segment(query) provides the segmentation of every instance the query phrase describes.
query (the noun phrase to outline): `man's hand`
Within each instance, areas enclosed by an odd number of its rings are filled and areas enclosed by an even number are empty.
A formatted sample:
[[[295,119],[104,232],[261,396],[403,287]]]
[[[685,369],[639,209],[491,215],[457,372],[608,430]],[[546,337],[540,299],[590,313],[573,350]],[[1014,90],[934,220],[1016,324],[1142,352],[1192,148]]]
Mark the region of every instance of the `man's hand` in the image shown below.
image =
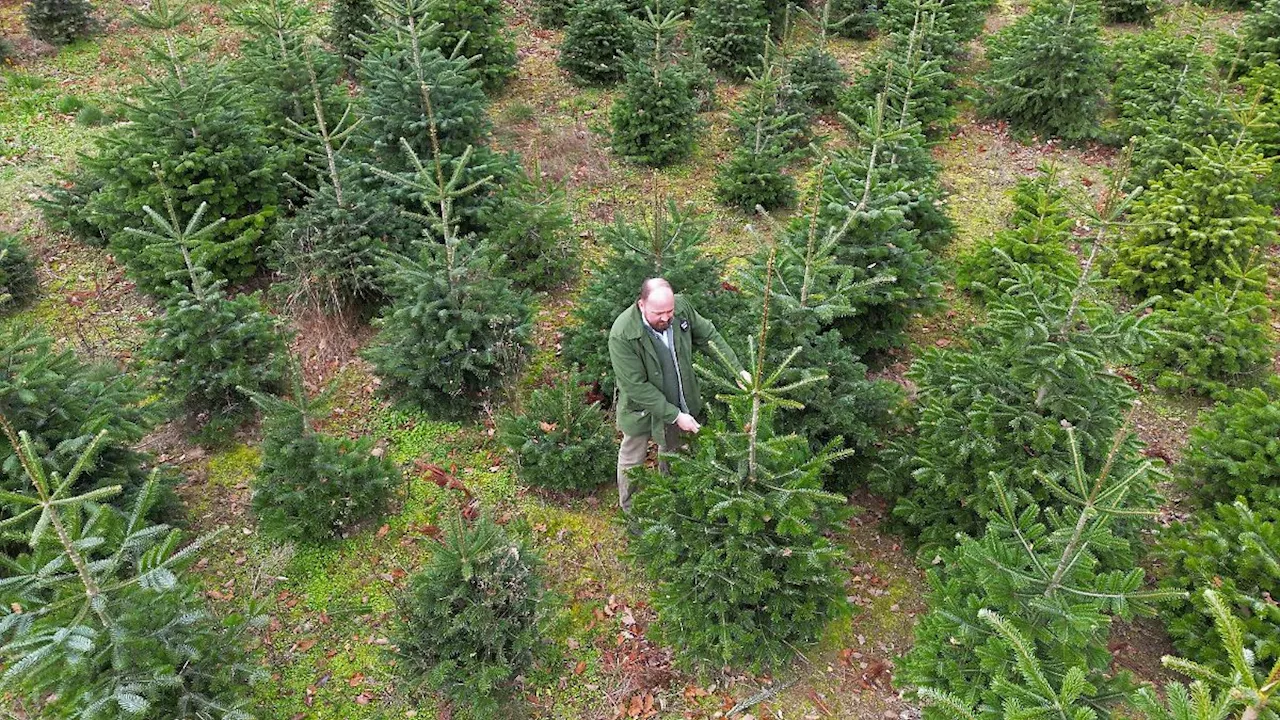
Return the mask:
[[[751,386],[753,381],[750,372],[744,369],[740,371],[739,376],[740,379],[737,383],[738,387],[744,390]]]
[[[675,423],[678,428],[684,432],[695,433],[699,431],[701,426],[690,414],[684,413],[680,413],[677,417]]]

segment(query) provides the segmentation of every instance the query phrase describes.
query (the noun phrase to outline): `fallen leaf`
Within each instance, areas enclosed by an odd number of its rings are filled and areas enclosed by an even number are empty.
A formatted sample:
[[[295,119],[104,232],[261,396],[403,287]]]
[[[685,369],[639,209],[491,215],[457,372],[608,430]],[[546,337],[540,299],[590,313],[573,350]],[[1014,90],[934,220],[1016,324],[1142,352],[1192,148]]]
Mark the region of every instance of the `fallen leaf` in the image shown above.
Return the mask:
[[[574,676],[581,676],[585,671],[587,664],[585,661],[579,661],[573,671]]]

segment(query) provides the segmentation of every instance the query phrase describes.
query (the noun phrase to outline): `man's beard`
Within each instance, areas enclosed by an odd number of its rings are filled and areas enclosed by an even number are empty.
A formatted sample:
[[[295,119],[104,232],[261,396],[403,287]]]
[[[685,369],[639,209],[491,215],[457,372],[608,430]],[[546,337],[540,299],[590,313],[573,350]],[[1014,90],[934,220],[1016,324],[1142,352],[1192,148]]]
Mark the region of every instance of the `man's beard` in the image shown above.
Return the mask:
[[[666,321],[659,321],[651,323],[650,324],[653,329],[659,332],[665,332],[665,330],[669,328],[671,324],[671,319]]]

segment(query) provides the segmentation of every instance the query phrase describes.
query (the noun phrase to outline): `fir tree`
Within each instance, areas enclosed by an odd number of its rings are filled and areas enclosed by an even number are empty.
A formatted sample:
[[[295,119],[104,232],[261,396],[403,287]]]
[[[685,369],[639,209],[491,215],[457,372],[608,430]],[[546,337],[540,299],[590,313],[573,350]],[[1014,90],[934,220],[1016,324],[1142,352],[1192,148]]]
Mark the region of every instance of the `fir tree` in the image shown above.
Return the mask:
[[[950,105],[957,97],[954,75],[945,68],[949,58],[933,49],[934,37],[933,29],[941,17],[938,7],[926,6],[918,10],[907,30],[893,33],[881,50],[871,59],[846,102],[846,107],[868,106],[874,107],[879,96],[885,96],[887,117],[899,128],[918,122],[926,133],[936,132],[948,124],[955,114]]]
[[[464,169],[468,166],[470,149],[465,150],[447,180],[438,144],[430,166],[424,166],[407,141],[402,146],[417,172],[410,178],[374,168],[380,177],[403,186],[420,199],[428,214],[419,216],[427,239],[416,246],[417,257],[388,254],[383,263],[387,286],[392,302],[379,321],[380,332],[375,343],[366,353],[385,382],[384,390],[445,417],[472,415],[506,374],[521,363],[528,344],[532,313],[525,294],[514,291],[508,279],[492,276],[486,243],[459,234],[453,210],[454,201],[478,190],[490,177],[465,184]],[[424,103],[430,104],[423,86]]]
[[[617,0],[588,0],[573,11],[560,51],[559,65],[578,80],[589,85],[613,85],[624,77],[623,57],[635,51],[635,32],[625,7]]]
[[[18,508],[0,521],[0,532],[25,531],[27,550],[8,559],[5,581],[0,585],[1,656],[7,668],[0,685],[44,717],[79,717],[87,720],[198,716],[228,720],[249,719],[246,683],[260,679],[261,671],[246,657],[246,631],[263,619],[239,614],[222,618],[212,617],[198,588],[184,573],[217,532],[184,544],[179,531],[146,521],[159,494],[158,475],[153,473],[124,514],[100,505],[122,492],[118,484],[80,493],[81,475],[93,466],[106,432],[97,435],[64,473],[45,466],[26,431],[16,433],[7,418],[0,418],[24,479],[22,492],[5,492],[5,502]]]
[[[562,353],[565,360],[581,369],[587,378],[600,383],[605,398],[613,396],[613,375],[607,351],[607,334],[615,318],[635,301],[642,282],[650,277],[665,277],[679,293],[696,299],[698,312],[716,323],[726,320],[738,310],[740,299],[722,283],[724,266],[704,253],[708,221],[690,208],[681,208],[669,200],[665,206],[655,203],[644,223],[629,221],[620,216],[600,233],[600,239],[609,251],[604,263],[591,279],[580,300],[571,311],[572,320],[562,336]]]
[[[308,199],[296,215],[282,222],[272,254],[273,265],[288,277],[292,299],[330,310],[339,310],[349,303],[379,299],[382,288],[376,265],[380,253],[386,249],[403,250],[401,238],[417,233],[416,224],[399,214],[384,195],[365,182],[361,170],[347,160],[347,149],[361,121],[353,116],[353,105],[347,104],[339,115],[331,113],[325,104],[325,84],[311,66],[310,54],[305,47],[299,57],[308,71],[311,120],[305,124],[289,120],[288,131],[308,158],[308,175],[318,180],[314,189],[290,175],[285,176],[303,189]]]
[[[598,486],[603,478],[608,478],[616,457],[613,429],[598,402],[588,402],[587,389],[572,375],[534,390],[520,409],[506,412],[498,420],[498,439],[515,457],[518,476],[523,483],[552,489],[575,490],[591,490]]]
[[[23,12],[26,25],[32,36],[49,44],[60,46],[91,35],[98,29],[99,23],[94,17],[94,6],[87,0],[28,0],[23,6]]]
[[[331,539],[354,523],[379,517],[399,479],[399,474],[390,460],[372,455],[373,437],[355,440],[323,434],[315,428],[318,400],[309,398],[299,369],[295,362],[291,368],[291,398],[282,398],[246,389],[241,389],[264,412],[262,458],[253,489],[253,508],[262,530],[269,536],[284,541],[323,542]]]
[[[1280,61],[1280,0],[1257,0],[1241,22],[1238,35],[1226,39],[1219,50],[1224,60],[1219,63],[1226,67],[1228,79],[1233,80],[1255,68]]]
[[[577,0],[536,0],[534,10],[535,18],[540,25],[547,28],[556,28],[563,27],[569,22],[578,3]]]
[[[1196,425],[1192,427],[1183,462],[1177,466],[1179,477],[1194,502],[1206,508],[1218,502],[1229,502],[1238,497],[1245,498],[1255,507],[1275,506],[1280,500],[1280,378],[1273,376],[1262,387],[1236,390],[1223,402],[1201,414]]]
[[[1149,121],[1169,120],[1188,100],[1188,96],[1200,96],[1208,89],[1207,60],[1197,49],[1197,38],[1193,35],[1179,35],[1163,28],[1118,38],[1110,49],[1113,62],[1111,103],[1121,124],[1121,131],[1125,136],[1146,135]]]
[[[787,73],[792,83],[798,88],[800,96],[813,108],[829,108],[834,106],[849,77],[833,55],[821,46],[810,46],[801,53],[789,59],[787,63]]]
[[[907,36],[914,26],[922,35],[920,46],[928,59],[940,60],[946,70],[952,71],[967,52],[964,45],[981,34],[985,21],[985,13],[994,4],[993,0],[886,0],[880,24],[881,32],[885,34]]]
[[[264,307],[258,294],[229,298],[223,288],[225,282],[216,280],[194,260],[188,246],[198,245],[222,223],[222,219],[201,225],[207,206],[202,205],[183,227],[173,204],[169,202],[167,220],[149,207],[143,208],[159,232],[129,228],[127,232],[143,237],[148,243],[182,257],[186,265],[186,276],[173,282],[174,289],[166,300],[164,315],[148,324],[154,334],[143,349],[147,359],[153,363],[166,395],[177,400],[181,408],[192,416],[207,416],[203,433],[215,438],[230,430],[250,406],[245,390],[270,391],[279,387],[285,343],[276,321]]]
[[[38,292],[35,263],[27,247],[17,235],[0,232],[0,312],[7,312],[24,305],[35,297]]]
[[[377,6],[375,0],[335,0],[330,13],[328,31],[328,39],[338,57],[346,64],[348,71],[355,72],[364,54],[365,48],[360,40],[376,32]]]
[[[489,249],[493,257],[492,269],[496,274],[509,278],[516,287],[537,290],[548,290],[567,284],[576,277],[580,261],[580,243],[574,231],[564,188],[542,177],[539,168],[535,165],[532,175],[522,171],[514,182],[505,187],[496,210],[487,218]]]
[[[804,100],[804,89],[775,54],[774,46],[770,43],[760,72],[752,72],[748,88],[737,110],[731,114],[730,119],[733,130],[746,144],[752,144],[758,125],[763,124],[766,138],[773,137],[780,151],[792,156],[812,144],[812,134],[809,127],[814,115],[814,108]]]
[[[515,71],[516,61],[515,45],[507,28],[507,7],[501,0],[436,0],[419,4],[422,13],[419,22],[438,25],[438,32],[433,35],[435,46],[443,53],[470,59],[485,90],[491,92],[500,89]]]
[[[883,9],[883,0],[828,0],[821,5],[821,19],[820,26],[823,30],[841,37],[862,40],[869,39],[875,35],[879,24],[879,19]]]
[[[434,154],[432,132],[444,155],[457,156],[469,145],[476,145],[487,138],[490,125],[485,110],[487,102],[472,61],[455,52],[442,41],[440,28],[424,21],[427,10],[425,0],[402,0],[402,4],[387,10],[384,27],[367,41],[358,73],[367,109],[362,123],[378,167],[390,171],[408,171],[412,169],[400,143],[403,137],[420,158]],[[429,101],[422,91],[423,86],[429,88]]]
[[[1203,598],[1195,594],[1196,588],[1213,587],[1224,605],[1236,610],[1244,619],[1239,625],[1246,650],[1260,663],[1272,663],[1280,660],[1280,607],[1267,599],[1280,594],[1280,568],[1274,560],[1280,553],[1280,507],[1265,502],[1252,508],[1242,499],[1194,515],[1187,522],[1160,529],[1155,555],[1163,572],[1162,587],[1191,593],[1186,599],[1170,604],[1164,614],[1165,624],[1179,651],[1190,659],[1221,670],[1229,670],[1229,663],[1218,652],[1222,641],[1204,612]]]
[[[1258,153],[1255,145],[1245,142],[1220,142],[1210,136],[1200,147],[1190,147],[1191,158],[1186,166],[1177,166],[1153,181],[1151,189],[1134,203],[1132,222],[1134,230],[1117,248],[1115,261],[1110,271],[1124,289],[1138,295],[1172,294],[1176,289],[1192,293],[1202,285],[1223,277],[1230,262],[1244,262],[1246,254],[1256,247],[1267,247],[1274,241],[1280,222],[1255,196],[1260,181],[1272,168]]]
[[[664,60],[663,36],[676,26],[676,13],[670,14],[660,20],[650,12],[646,28],[654,39],[652,55],[648,61],[631,60],[623,93],[612,105],[610,113],[613,150],[629,160],[655,167],[662,167],[687,158],[694,150],[695,136],[700,126],[697,117],[698,106],[687,74]]]
[[[82,167],[94,187],[87,195],[80,218],[108,238],[110,248],[142,290],[161,295],[169,289],[168,274],[184,270],[180,254],[150,246],[148,237],[124,231],[128,227],[147,222],[143,206],[160,207],[171,201],[179,212],[189,217],[203,203],[214,216],[226,218],[215,230],[201,236],[199,244],[188,248],[200,264],[218,278],[236,281],[256,272],[259,246],[272,228],[279,204],[279,161],[242,98],[244,94],[224,67],[198,58],[172,34],[187,14],[183,8],[156,2],[147,14],[137,14],[137,22],[162,31],[162,43],[152,50],[162,71],[145,79],[128,105],[127,123],[117,125],[96,140],[96,153],[82,158]]]
[[[145,402],[149,393],[136,373],[124,373],[112,365],[86,362],[69,350],[56,350],[53,339],[39,330],[17,328],[0,337],[0,414],[16,426],[27,428],[29,442],[45,467],[66,476],[88,442],[102,432],[107,438],[99,442],[93,465],[77,475],[83,484],[70,490],[81,493],[105,485],[119,485],[129,500],[144,482],[146,456],[134,448],[160,419],[153,405]],[[19,458],[5,445],[0,453],[3,489],[21,491],[26,481]]]
[[[1252,102],[1257,113],[1248,129],[1249,140],[1257,143],[1261,152],[1265,157],[1280,158],[1280,62],[1273,62],[1255,69],[1243,78],[1241,84],[1244,90],[1244,96]],[[1274,187],[1280,188],[1280,172],[1273,166],[1270,184]]]
[[[695,10],[692,31],[697,42],[704,52],[704,58],[709,66],[733,78],[743,79],[756,64],[758,57],[764,53],[769,17],[763,0],[704,0]]]
[[[264,128],[267,142],[280,148],[284,154],[282,170],[313,184],[313,178],[305,165],[306,153],[295,130],[318,132],[317,122],[318,116],[338,117],[347,103],[346,91],[337,82],[341,69],[340,58],[326,51],[311,34],[318,21],[308,6],[292,0],[255,0],[237,7],[230,18],[246,35],[240,46],[240,57],[235,69],[240,85],[248,94],[257,110]]]
[[[794,204],[796,195],[794,180],[782,171],[795,156],[792,146],[801,131],[796,127],[799,114],[785,114],[780,98],[784,72],[781,66],[767,60],[761,74],[752,73],[752,88],[745,98],[743,105],[736,109],[731,119],[734,126],[745,131],[729,162],[719,172],[716,179],[716,193],[720,201],[749,212],[758,206],[769,210]]]
[[[479,718],[509,717],[502,712],[511,681],[531,667],[541,642],[540,625],[550,608],[543,590],[539,558],[483,515],[471,527],[456,518],[448,525],[441,545],[434,550],[425,568],[410,579],[410,590],[397,601],[401,619],[395,640],[402,673],[442,691],[450,700]]]
[[[996,713],[1011,696],[1037,704],[1060,695],[1073,695],[1074,701],[1103,709],[1134,687],[1127,672],[1112,672],[1108,642],[1111,618],[1154,613],[1152,603],[1177,597],[1175,591],[1143,589],[1143,571],[1133,566],[1133,546],[1116,532],[1119,525],[1156,512],[1146,503],[1157,473],[1148,462],[1138,462],[1130,455],[1127,428],[1116,433],[1100,464],[1088,461],[1070,424],[1063,423],[1070,458],[1059,472],[1034,473],[1039,484],[1062,505],[1062,510],[1045,510],[1024,493],[1007,488],[1000,473],[991,475],[991,495],[997,510],[981,537],[959,536],[959,546],[941,553],[941,566],[929,570],[929,611],[916,627],[915,645],[900,663],[896,679],[926,689],[926,697],[950,699],[949,705],[984,706]],[[1041,697],[1034,698],[1012,689],[1027,686]],[[939,717],[939,708],[926,709],[926,717]]]
[[[887,125],[883,99],[869,113],[869,121],[860,128],[860,146],[854,150],[838,152],[823,174],[823,209],[818,220],[820,232],[837,237],[836,258],[859,281],[881,278],[892,281],[875,284],[853,313],[837,326],[855,355],[899,344],[908,317],[936,305],[939,288],[935,267],[915,222],[936,217],[930,209],[933,200],[922,195],[915,176],[914,160],[904,152],[901,163],[895,150],[915,145],[919,131],[912,126],[900,131]]]
[[[1101,0],[1101,13],[1104,20],[1109,23],[1126,23],[1149,24],[1154,16],[1160,9],[1158,3],[1151,0]]]
[[[760,667],[784,663],[796,652],[796,646],[816,641],[829,619],[847,610],[840,565],[843,553],[824,533],[844,518],[844,498],[823,492],[821,476],[828,465],[847,453],[834,444],[815,454],[805,439],[776,432],[777,412],[800,405],[787,396],[802,386],[826,380],[819,374],[788,382],[781,380],[798,347],[777,367],[766,366],[771,272],[765,277],[758,337],[750,340],[750,380],[729,381],[707,373],[727,394],[728,420],[708,427],[712,437],[688,454],[672,455],[670,473],[647,471],[632,510],[641,532],[633,550],[657,585],[654,605],[658,612],[657,634],[692,661]]]
[[[1162,337],[1147,358],[1148,365],[1158,373],[1156,384],[1165,389],[1202,392],[1220,400],[1229,393],[1229,386],[1247,384],[1269,370],[1277,351],[1276,340],[1269,331],[1271,316],[1270,301],[1262,291],[1248,289],[1266,286],[1266,270],[1256,263],[1256,253],[1246,268],[1232,262],[1227,270],[1229,284],[1217,279],[1192,293],[1178,292],[1179,298],[1160,314]]]
[[[1020,179],[1012,193],[1014,210],[1010,228],[998,231],[995,235],[982,241],[971,251],[960,258],[956,276],[957,285],[987,301],[996,299],[1002,292],[1001,281],[1008,277],[1011,262],[1050,274],[1059,274],[1075,266],[1077,261],[1068,248],[1075,221],[1067,211],[1064,194],[1058,186],[1056,170],[1046,166],[1035,179]]]
[[[1095,131],[1105,80],[1103,52],[1100,41],[1096,6],[1089,0],[1066,2],[1038,2],[1030,12],[988,40],[989,69],[979,79],[989,89],[987,110],[992,116],[1006,118],[1020,131],[1074,140],[1091,136]]]

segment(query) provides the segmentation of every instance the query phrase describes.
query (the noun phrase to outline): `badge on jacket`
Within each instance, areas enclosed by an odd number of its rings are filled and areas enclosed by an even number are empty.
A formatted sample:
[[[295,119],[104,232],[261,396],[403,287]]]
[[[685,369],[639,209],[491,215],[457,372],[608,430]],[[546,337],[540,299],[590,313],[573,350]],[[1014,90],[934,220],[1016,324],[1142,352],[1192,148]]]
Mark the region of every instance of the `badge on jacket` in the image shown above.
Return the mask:
[[[686,319],[682,319],[679,326],[682,331],[688,331],[689,327],[689,321]]]

